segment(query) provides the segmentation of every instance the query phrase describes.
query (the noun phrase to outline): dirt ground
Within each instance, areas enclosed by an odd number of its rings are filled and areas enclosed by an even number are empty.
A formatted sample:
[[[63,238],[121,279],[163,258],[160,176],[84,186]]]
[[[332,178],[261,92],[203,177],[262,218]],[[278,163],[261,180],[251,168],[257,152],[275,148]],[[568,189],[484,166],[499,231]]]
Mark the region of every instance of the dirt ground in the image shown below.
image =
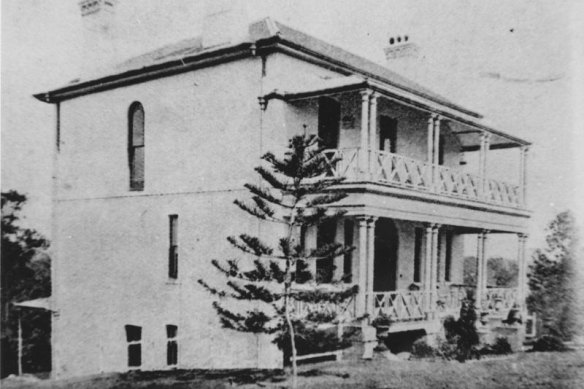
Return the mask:
[[[353,361],[327,362],[300,366],[299,388],[374,388],[379,389],[402,388],[469,388],[584,388],[584,350],[578,351],[539,353],[520,353],[492,359],[466,362],[390,361],[379,359],[372,361]],[[257,388],[289,388],[291,380],[282,372],[250,370],[237,371],[226,371],[178,370],[171,372],[137,372],[122,374],[107,374],[96,376],[58,381],[40,380],[30,377],[3,379],[0,386],[5,389],[20,388],[40,389],[45,388],[67,389],[80,388],[96,389],[109,388],[240,388],[244,389]]]

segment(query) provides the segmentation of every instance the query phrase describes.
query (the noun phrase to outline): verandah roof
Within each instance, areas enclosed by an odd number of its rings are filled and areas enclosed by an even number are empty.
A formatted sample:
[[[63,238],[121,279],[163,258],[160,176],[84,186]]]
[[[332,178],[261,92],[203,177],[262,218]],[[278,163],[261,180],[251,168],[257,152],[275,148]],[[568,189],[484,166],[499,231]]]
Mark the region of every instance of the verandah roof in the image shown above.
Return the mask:
[[[432,113],[440,114],[449,120],[449,127],[452,133],[457,136],[463,151],[474,151],[480,149],[480,138],[483,131],[491,134],[490,149],[500,149],[527,146],[530,142],[499,131],[480,122],[475,118],[436,104],[430,104],[426,101],[415,96],[405,96],[401,93],[398,94],[392,86],[354,75],[324,79],[306,78],[301,82],[295,80],[294,84],[287,85],[283,84],[271,89],[268,93],[261,97],[267,100],[272,99],[281,99],[285,101],[293,101],[369,89],[379,92],[381,96],[401,104]]]

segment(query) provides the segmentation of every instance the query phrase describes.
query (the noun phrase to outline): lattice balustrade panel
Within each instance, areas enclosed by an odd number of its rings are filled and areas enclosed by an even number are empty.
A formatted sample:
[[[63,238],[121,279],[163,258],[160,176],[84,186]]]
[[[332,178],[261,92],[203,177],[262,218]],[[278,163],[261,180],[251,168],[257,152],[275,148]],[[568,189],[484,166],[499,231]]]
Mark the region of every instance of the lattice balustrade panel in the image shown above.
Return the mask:
[[[373,310],[374,316],[385,315],[397,321],[404,321],[424,318],[425,316],[426,309],[424,309],[425,303],[425,297],[424,292],[394,291],[396,292],[392,292],[374,293],[374,305]]]
[[[479,178],[470,174],[452,169],[442,166],[437,166],[438,172],[438,191],[441,193],[453,196],[472,199],[477,199],[479,193],[478,188]]]
[[[404,187],[426,190],[430,188],[429,170],[428,165],[422,162],[399,155],[391,153],[379,151],[375,157],[375,165],[373,169],[374,176],[377,180]]]
[[[487,201],[507,205],[519,206],[519,186],[500,181],[490,179],[486,181],[485,196]]]
[[[331,149],[323,151],[327,165],[327,176],[338,178],[356,179],[358,171],[359,149],[352,148],[354,149]]]
[[[344,301],[339,303],[333,302],[311,302],[292,300],[292,307],[293,317],[302,318],[312,313],[319,313],[335,315],[339,318],[350,318],[354,317],[355,311],[355,301],[353,297],[350,297]]]

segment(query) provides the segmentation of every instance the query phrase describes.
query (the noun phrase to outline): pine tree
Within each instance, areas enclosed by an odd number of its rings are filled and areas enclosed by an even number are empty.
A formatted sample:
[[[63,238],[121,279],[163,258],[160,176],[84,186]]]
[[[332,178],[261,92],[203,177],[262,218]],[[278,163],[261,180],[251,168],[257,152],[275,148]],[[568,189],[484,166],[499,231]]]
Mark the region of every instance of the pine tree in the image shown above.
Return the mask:
[[[332,289],[297,287],[314,279],[308,269],[309,261],[327,261],[331,265],[334,258],[349,253],[353,248],[337,243],[328,243],[312,249],[305,248],[301,238],[306,228],[337,220],[342,216],[343,212],[328,206],[345,198],[346,194],[333,187],[339,184],[343,179],[328,177],[327,172],[336,161],[327,159],[315,135],[293,136],[283,159],[268,152],[262,158],[263,164],[255,169],[261,178],[261,185],[245,184],[252,201],[235,200],[235,204],[245,212],[265,222],[284,223],[285,236],[280,237],[278,247],[272,247],[257,237],[245,233],[227,238],[228,242],[251,259],[246,267],[245,261],[231,260],[213,260],[212,264],[227,278],[226,289],[215,288],[203,280],[197,281],[219,299],[213,305],[224,328],[245,332],[273,334],[279,347],[285,351],[289,349],[295,387],[297,372],[297,343],[303,339],[298,332],[322,323],[338,321],[339,317],[329,312],[312,312],[303,318],[294,310],[295,302],[316,303],[342,303],[357,293],[356,287],[339,287]],[[246,300],[256,302],[256,308],[244,312],[230,309],[223,304],[225,299]]]

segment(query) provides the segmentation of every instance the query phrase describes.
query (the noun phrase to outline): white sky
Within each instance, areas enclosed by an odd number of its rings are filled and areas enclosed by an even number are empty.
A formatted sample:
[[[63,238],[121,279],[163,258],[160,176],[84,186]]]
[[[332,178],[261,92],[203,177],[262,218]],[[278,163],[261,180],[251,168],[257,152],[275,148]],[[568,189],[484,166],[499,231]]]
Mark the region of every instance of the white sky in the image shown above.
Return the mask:
[[[575,180],[582,182],[584,174],[578,146],[582,146],[583,113],[575,109],[581,97],[581,76],[584,41],[579,34],[584,15],[578,1],[508,0],[362,0],[358,1],[332,0],[247,0],[249,21],[269,15],[282,22],[374,60],[383,61],[382,49],[391,35],[406,34],[422,48],[424,65],[434,70],[418,75],[422,82],[442,95],[484,114],[487,120],[501,130],[532,141],[534,145],[529,154],[529,200],[534,213],[531,223],[531,248],[541,245],[543,228],[557,212],[579,206]],[[82,74],[84,54],[92,48],[84,45],[82,23],[76,0],[2,0],[2,9],[2,119],[2,190],[15,189],[30,195],[26,224],[50,235],[50,187],[52,139],[54,128],[54,107],[34,100],[31,94],[59,86]],[[200,33],[203,10],[203,1],[181,0],[118,0],[116,38],[119,60]],[[508,175],[510,170],[506,163],[497,163],[491,158],[491,170],[495,177]],[[485,73],[499,73],[499,78],[485,77]]]

